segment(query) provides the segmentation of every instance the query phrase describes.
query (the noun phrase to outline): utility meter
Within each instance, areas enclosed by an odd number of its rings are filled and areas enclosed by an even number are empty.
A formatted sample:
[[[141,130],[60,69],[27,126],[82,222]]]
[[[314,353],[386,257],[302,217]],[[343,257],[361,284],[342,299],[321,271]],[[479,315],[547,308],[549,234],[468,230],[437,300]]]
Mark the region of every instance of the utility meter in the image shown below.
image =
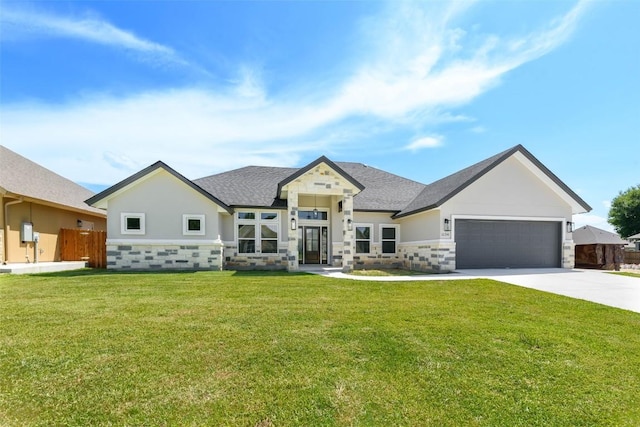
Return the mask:
[[[22,243],[31,242],[35,241],[34,240],[33,225],[31,222],[23,222],[21,225],[21,239]]]

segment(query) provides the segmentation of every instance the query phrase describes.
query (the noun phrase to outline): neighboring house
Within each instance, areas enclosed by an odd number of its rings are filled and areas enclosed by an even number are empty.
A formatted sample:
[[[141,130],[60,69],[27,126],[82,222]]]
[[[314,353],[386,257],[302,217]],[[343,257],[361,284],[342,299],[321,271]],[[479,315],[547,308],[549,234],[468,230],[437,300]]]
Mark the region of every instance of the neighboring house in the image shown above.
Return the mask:
[[[159,269],[170,268],[209,269],[278,269],[297,270],[300,264],[320,264],[340,266],[345,270],[383,266],[443,272],[461,268],[574,267],[574,250],[571,233],[572,215],[589,211],[589,206],[523,147],[519,145],[428,185],[423,184],[359,163],[334,162],[323,156],[301,168],[286,168],[250,166],[191,181],[162,162],[158,162],[87,200],[88,204],[108,211],[107,250],[108,269]]]
[[[624,258],[623,249],[628,242],[615,233],[609,232],[592,226],[586,225],[573,231],[573,238],[575,246],[575,263],[577,267],[605,269],[611,270],[613,269],[618,270]]]
[[[627,240],[632,243],[635,244],[635,249],[639,251],[640,251],[640,233],[633,235],[628,237]]]
[[[23,231],[39,234],[37,257],[39,261],[60,261],[59,233],[61,228],[80,228],[102,230],[106,230],[106,216],[104,211],[87,206],[83,201],[95,193],[23,157],[1,145],[0,148],[0,228],[0,263],[13,263],[34,262],[36,258],[36,246],[31,237],[25,238]]]

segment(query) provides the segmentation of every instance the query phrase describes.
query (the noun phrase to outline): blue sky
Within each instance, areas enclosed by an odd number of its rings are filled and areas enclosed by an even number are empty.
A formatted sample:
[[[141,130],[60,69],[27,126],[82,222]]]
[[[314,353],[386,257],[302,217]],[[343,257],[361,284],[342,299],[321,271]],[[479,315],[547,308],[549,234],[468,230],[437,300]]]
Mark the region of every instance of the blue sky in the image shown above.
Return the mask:
[[[607,229],[608,202],[621,191],[640,183],[640,33],[638,1],[372,1],[0,1],[0,139],[5,146],[66,177],[98,191],[161,159],[191,179],[247,165],[301,166],[324,154],[336,161],[359,161],[427,184],[517,144],[521,143],[593,207],[593,212],[575,218],[577,225],[590,224]]]

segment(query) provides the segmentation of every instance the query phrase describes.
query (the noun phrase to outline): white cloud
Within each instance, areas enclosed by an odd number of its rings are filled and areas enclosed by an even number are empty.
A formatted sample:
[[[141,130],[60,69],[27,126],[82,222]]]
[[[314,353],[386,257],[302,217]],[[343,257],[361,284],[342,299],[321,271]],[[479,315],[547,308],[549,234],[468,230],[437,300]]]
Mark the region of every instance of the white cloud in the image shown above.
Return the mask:
[[[182,65],[188,65],[172,48],[141,38],[132,32],[121,29],[96,16],[68,17],[56,15],[33,9],[17,9],[9,7],[5,2],[0,18],[0,23],[3,27],[2,39],[15,39],[39,37],[62,37],[78,39],[135,52],[142,55],[146,59]]]
[[[413,141],[405,147],[405,150],[413,151],[414,152],[426,148],[433,148],[441,146],[443,142],[443,137],[439,135],[432,136],[427,136],[419,138]]]
[[[342,81],[328,88],[314,81],[304,87],[290,88],[277,98],[269,93],[259,68],[239,64],[237,76],[226,88],[180,88],[131,94],[122,98],[99,96],[79,98],[68,104],[19,103],[1,105],[3,144],[74,180],[92,183],[113,183],[160,158],[190,178],[249,164],[294,165],[307,151],[330,151],[335,140],[344,143],[341,135],[349,134],[350,119],[366,118],[381,124],[380,128],[419,127],[445,120],[470,120],[464,116],[451,113],[450,107],[467,103],[497,84],[504,73],[552,50],[570,36],[584,8],[583,2],[541,31],[519,38],[488,35],[483,39],[466,40],[467,34],[453,23],[468,7],[468,3],[418,2],[393,3],[382,15],[364,21],[362,27],[373,47]],[[80,38],[139,52],[144,52],[175,62],[183,61],[171,48],[149,41],[95,18],[70,19],[32,13],[10,12],[1,19],[25,26],[36,33]],[[442,143],[442,137],[431,135],[414,141],[405,148],[412,150],[437,146]],[[468,46],[481,46],[474,51]]]

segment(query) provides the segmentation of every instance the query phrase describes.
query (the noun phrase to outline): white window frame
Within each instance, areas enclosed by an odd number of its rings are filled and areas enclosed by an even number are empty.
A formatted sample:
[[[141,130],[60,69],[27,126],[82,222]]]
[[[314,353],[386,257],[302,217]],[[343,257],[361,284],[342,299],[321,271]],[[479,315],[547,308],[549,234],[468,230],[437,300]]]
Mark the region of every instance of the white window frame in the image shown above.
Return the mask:
[[[183,214],[183,235],[202,236],[206,234],[205,225],[205,214]],[[200,230],[189,230],[189,220],[200,220]]]
[[[145,213],[121,212],[121,234],[126,235],[142,235],[146,234],[146,228]],[[140,218],[140,230],[130,229],[127,228],[127,220],[130,218]]]
[[[372,223],[356,223],[353,228],[354,232],[355,252],[356,255],[360,254],[364,254],[364,255],[372,253],[374,238],[373,234],[374,232],[374,227]],[[369,239],[357,239],[357,227],[365,227],[369,228]],[[357,241],[366,241],[368,240],[369,244],[369,252],[358,252],[358,248]]]
[[[279,250],[278,245],[279,247],[280,229],[280,212],[265,211],[261,211],[256,217],[259,225],[259,241],[260,245],[255,249],[261,253],[277,254]],[[264,225],[271,226],[275,226],[276,237],[262,237],[262,226]],[[262,240],[275,241],[275,252],[264,252],[262,248]],[[275,214],[275,218],[269,219],[263,219],[262,216],[264,214]]]
[[[397,254],[398,252],[399,236],[400,226],[397,224],[380,224],[379,227],[380,254]],[[395,228],[395,239],[383,239],[383,228]],[[395,241],[395,252],[384,252],[384,247],[383,243],[386,241]]]
[[[276,252],[266,252],[266,254],[275,255],[279,252],[279,243],[281,235],[281,225],[280,223],[281,215],[280,211],[242,210],[236,212],[235,219],[235,239],[238,249],[238,254],[262,254],[262,241],[264,240],[275,241],[276,245]],[[254,225],[254,242],[255,252],[240,252],[240,238],[238,234],[238,229],[240,225]],[[274,238],[269,237],[263,238],[262,233],[262,225],[275,226],[276,237]],[[250,213],[254,214],[254,219],[239,219],[240,213]],[[275,218],[269,219],[262,219],[262,214],[275,214]],[[241,239],[244,240],[251,240],[249,239]]]

